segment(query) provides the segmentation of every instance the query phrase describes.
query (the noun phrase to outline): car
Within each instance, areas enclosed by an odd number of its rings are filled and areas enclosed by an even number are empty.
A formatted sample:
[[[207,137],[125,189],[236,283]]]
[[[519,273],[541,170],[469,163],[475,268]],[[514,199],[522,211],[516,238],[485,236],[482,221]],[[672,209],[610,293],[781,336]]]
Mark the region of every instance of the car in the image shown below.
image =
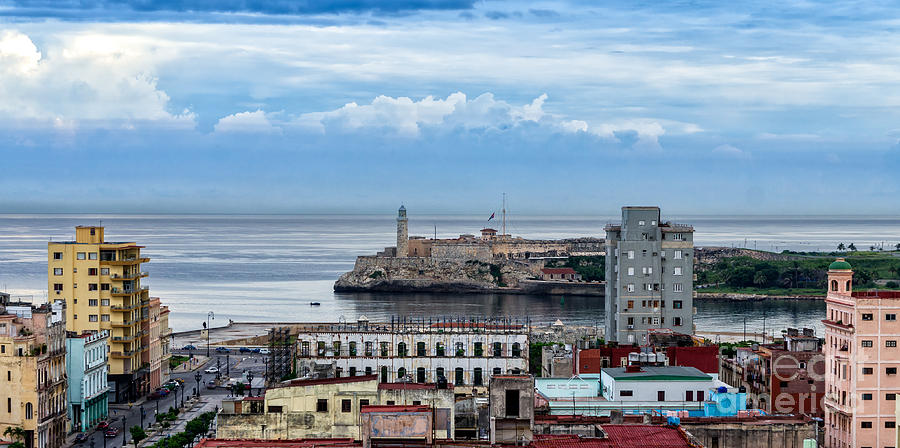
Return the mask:
[[[207,389],[215,389],[217,386],[216,382],[213,380],[209,380],[206,385]]]
[[[184,379],[180,378],[176,378],[172,381],[178,382],[178,383],[183,386],[185,381]]]
[[[216,367],[210,367],[204,370],[204,372],[208,374],[214,374],[219,373],[219,369]]]
[[[113,438],[117,436],[119,431],[117,428],[110,427],[104,432],[104,436],[107,438]]]
[[[193,345],[189,344],[182,347],[182,350],[197,350],[197,347]]]
[[[256,353],[264,354],[268,354],[270,353],[268,348],[262,348],[257,350],[260,350]]]
[[[250,351],[253,353],[261,353],[261,349],[259,348],[254,348]]]
[[[176,390],[180,387],[180,383],[179,383],[175,381],[170,381],[161,386],[167,390],[172,391]]]
[[[250,348],[246,347],[240,347],[239,352],[242,353],[249,353],[253,351]]]
[[[165,397],[169,394],[169,390],[168,390],[164,388],[157,388],[154,392],[148,395],[148,399],[157,399]]]
[[[84,442],[88,440],[87,434],[83,433],[78,433],[75,438],[74,441],[75,444],[79,444]]]
[[[221,347],[221,346],[215,349],[216,352],[224,353],[228,353],[229,351],[229,349],[225,347]]]
[[[109,422],[107,421],[102,421],[97,424],[97,429],[99,430],[103,430],[108,428],[109,426]]]

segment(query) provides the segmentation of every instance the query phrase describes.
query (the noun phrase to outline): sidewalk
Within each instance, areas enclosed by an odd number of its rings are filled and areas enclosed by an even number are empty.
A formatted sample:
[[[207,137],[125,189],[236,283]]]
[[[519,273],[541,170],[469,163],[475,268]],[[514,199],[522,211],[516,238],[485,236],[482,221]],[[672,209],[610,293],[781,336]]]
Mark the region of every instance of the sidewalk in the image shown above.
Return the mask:
[[[201,355],[194,355],[193,364],[190,359],[189,362],[184,363],[175,368],[171,370],[170,374],[191,372],[203,367],[211,358]]]
[[[205,412],[215,411],[222,397],[220,396],[202,396],[198,399],[194,398],[185,403],[185,410],[179,413],[178,417],[169,428],[164,429],[156,424],[153,425],[152,433],[148,432],[148,437],[139,444],[140,447],[149,446],[168,436],[176,434],[184,430],[187,423],[201,414]],[[210,431],[214,431],[214,423],[210,426]]]

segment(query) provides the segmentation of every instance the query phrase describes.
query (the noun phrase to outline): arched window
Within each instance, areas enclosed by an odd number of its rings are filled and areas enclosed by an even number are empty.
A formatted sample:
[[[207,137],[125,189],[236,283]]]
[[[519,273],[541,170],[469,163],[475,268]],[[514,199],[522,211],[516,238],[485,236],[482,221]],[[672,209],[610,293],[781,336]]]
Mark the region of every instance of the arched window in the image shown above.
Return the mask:
[[[496,357],[501,357],[502,355],[502,343],[500,342],[494,342],[493,345],[493,356]]]
[[[33,418],[33,406],[31,402],[27,402],[25,408],[25,418],[29,420]]]
[[[407,348],[405,343],[403,342],[399,342],[397,348],[398,346],[398,356],[401,357],[405,357],[407,353]]]
[[[436,345],[436,356],[440,357],[444,357],[445,355],[445,348],[443,343],[439,342]]]
[[[402,367],[398,369],[398,373],[397,374],[398,380],[402,380],[406,375],[406,369]]]
[[[832,280],[831,283],[831,290],[833,291],[837,291],[838,289],[838,283],[836,280]]]
[[[521,347],[520,343],[517,342],[512,344],[512,356],[515,357],[520,357],[521,355]]]
[[[851,290],[851,281],[849,280],[846,281],[846,286],[845,290],[848,292],[852,291]]]

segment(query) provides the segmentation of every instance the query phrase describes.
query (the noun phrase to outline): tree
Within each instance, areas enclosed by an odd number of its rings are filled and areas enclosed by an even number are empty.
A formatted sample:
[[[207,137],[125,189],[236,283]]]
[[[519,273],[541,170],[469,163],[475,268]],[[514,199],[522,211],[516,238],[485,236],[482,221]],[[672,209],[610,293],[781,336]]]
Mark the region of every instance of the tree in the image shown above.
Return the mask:
[[[844,243],[839,243],[837,247],[838,250],[840,251],[844,251],[846,246],[845,247]]]
[[[25,448],[25,444],[22,442],[26,435],[26,431],[21,427],[8,427],[3,431],[4,436],[11,437],[16,441],[8,445],[8,448]]]
[[[135,425],[129,429],[129,431],[136,448],[139,442],[147,437],[146,433],[141,426]]]
[[[847,246],[850,251],[856,251],[857,249],[854,243],[851,243]]]
[[[758,287],[763,287],[767,285],[768,280],[765,274],[761,271],[757,271],[754,276],[753,281],[754,285]]]
[[[873,245],[870,246],[870,251],[873,251],[873,253],[876,249],[877,248]]]
[[[895,246],[896,250],[900,251],[900,243],[897,243]]]

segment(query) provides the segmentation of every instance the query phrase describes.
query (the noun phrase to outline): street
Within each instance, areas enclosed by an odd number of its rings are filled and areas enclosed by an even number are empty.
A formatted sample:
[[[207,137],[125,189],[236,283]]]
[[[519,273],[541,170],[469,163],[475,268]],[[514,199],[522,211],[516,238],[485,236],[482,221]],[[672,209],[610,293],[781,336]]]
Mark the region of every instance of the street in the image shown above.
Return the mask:
[[[133,446],[129,429],[136,425],[141,426],[146,430],[153,423],[157,412],[167,412],[170,407],[178,408],[183,401],[197,391],[198,383],[194,374],[200,373],[199,389],[201,396],[216,396],[217,406],[221,408],[221,400],[230,395],[231,391],[227,388],[206,389],[207,381],[216,379],[216,374],[208,374],[203,370],[219,365],[221,378],[239,378],[245,371],[252,371],[254,378],[263,378],[265,371],[265,355],[244,353],[240,354],[234,349],[229,354],[211,351],[211,357],[206,363],[192,371],[173,373],[171,379],[179,378],[184,380],[184,387],[180,388],[163,398],[156,400],[147,400],[139,404],[110,404],[109,417],[110,426],[120,431],[113,439],[104,437],[104,431],[95,430],[88,434],[88,439],[77,446],[84,448],[88,447],[99,448],[121,448],[126,441]],[[173,354],[188,355],[188,350],[173,350]],[[205,354],[205,350],[194,350],[194,355]],[[254,389],[254,394],[260,392]],[[167,431],[174,431],[173,427]]]

